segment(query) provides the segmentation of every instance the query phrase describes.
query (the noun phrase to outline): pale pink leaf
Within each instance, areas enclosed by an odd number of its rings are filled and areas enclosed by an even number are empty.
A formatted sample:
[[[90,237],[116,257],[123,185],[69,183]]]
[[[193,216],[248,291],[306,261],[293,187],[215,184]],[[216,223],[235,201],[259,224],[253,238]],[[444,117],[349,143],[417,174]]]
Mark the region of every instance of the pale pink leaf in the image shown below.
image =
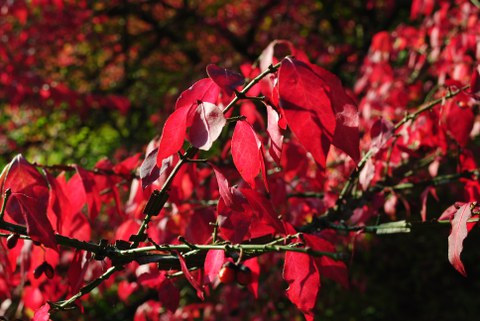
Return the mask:
[[[452,222],[451,220],[452,229],[450,234],[448,238],[448,258],[450,262],[458,272],[459,272],[466,277],[466,272],[460,256],[463,249],[463,241],[467,236],[468,232],[467,225],[467,221],[471,218],[472,214],[471,203],[466,203],[459,208],[454,215]]]
[[[281,130],[279,126],[279,115],[270,105],[266,104],[267,114],[267,132],[269,136],[270,140],[270,145],[269,152],[273,159],[277,164],[280,164],[281,154],[282,153],[283,141],[284,136],[282,135]]]
[[[35,313],[33,317],[32,321],[46,321],[50,320],[50,315],[49,311],[50,309],[50,305],[47,303],[46,303],[40,307]]]
[[[211,283],[213,283],[225,261],[225,252],[222,250],[209,250],[207,253],[204,264],[204,266],[206,282]]]
[[[369,158],[366,162],[359,175],[359,182],[361,186],[364,191],[367,190],[367,189],[375,175],[375,166],[371,158]]]
[[[226,119],[223,114],[221,109],[212,103],[204,102],[203,103],[199,103],[195,112],[189,134],[189,139],[193,146],[203,150],[209,150],[214,142],[219,136],[226,123]]]

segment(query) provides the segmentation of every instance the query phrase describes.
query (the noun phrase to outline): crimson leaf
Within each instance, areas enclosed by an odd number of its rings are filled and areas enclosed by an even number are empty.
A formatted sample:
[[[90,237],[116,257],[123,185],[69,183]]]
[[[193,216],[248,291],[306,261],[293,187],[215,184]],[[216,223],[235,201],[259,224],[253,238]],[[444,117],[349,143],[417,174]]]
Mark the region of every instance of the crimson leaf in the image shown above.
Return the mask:
[[[224,68],[219,67],[213,64],[209,64],[206,69],[208,75],[219,87],[225,91],[228,96],[231,96],[236,88],[244,84],[245,80],[242,75]]]
[[[218,97],[220,89],[211,78],[205,78],[200,80],[195,83],[189,88],[183,92],[179,97],[176,102],[175,109],[179,109],[185,107],[189,108],[194,105],[199,101],[213,103],[215,103]]]
[[[6,206],[6,214],[15,222],[19,224],[26,224],[28,235],[35,241],[37,241],[53,249],[57,249],[54,230],[47,216],[49,193],[47,182],[34,166],[29,163],[20,153],[12,161],[5,169],[0,178],[1,191],[3,195],[8,188],[12,193]]]
[[[162,167],[162,163],[164,159],[179,151],[184,143],[186,133],[187,123],[187,117],[191,106],[186,106],[178,109],[173,112],[168,118],[165,123],[160,141],[159,146],[157,157],[157,167],[160,168]]]
[[[282,62],[279,72],[278,81],[278,86],[280,102],[280,106],[283,110],[289,127],[304,147],[310,152],[317,163],[321,168],[325,168],[326,164],[326,157],[335,132],[336,123],[336,119],[330,99],[327,93],[330,89],[324,81],[306,64],[300,61],[290,58],[286,58]]]
[[[245,121],[237,121],[232,138],[231,146],[233,161],[242,178],[253,188],[255,188],[255,178],[258,174],[262,166],[260,157],[263,157],[261,153],[261,144],[256,135],[252,127]]]
[[[303,312],[307,320],[313,320],[313,312],[320,287],[320,276],[316,265],[312,256],[302,253],[288,252],[285,255],[285,260],[283,273],[283,277],[289,285],[287,292],[287,296],[291,302],[295,304],[299,310]]]
[[[189,270],[185,261],[184,257],[178,252],[176,252],[178,258],[180,263],[181,269],[185,276],[188,282],[196,289],[197,295],[201,300],[204,300],[204,290],[202,286],[200,284],[195,278]]]

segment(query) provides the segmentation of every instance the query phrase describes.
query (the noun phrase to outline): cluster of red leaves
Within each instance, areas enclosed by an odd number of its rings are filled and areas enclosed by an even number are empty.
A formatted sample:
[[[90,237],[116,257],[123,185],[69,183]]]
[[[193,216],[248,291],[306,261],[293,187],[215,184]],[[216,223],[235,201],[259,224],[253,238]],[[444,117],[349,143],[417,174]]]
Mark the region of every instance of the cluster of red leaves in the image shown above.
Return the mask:
[[[275,41],[264,50],[257,65],[244,64],[239,73],[213,65],[206,66],[207,77],[196,82],[179,96],[172,114],[166,119],[160,138],[152,141],[140,167],[138,154],[116,165],[102,159],[92,172],[76,165],[57,175],[47,168],[41,173],[19,154],[6,168],[0,177],[1,193],[11,190],[3,218],[6,222],[25,226],[30,240],[20,240],[11,247],[1,239],[0,300],[11,302],[20,291],[25,309],[35,312],[34,320],[49,320],[50,303],[73,295],[88,281],[96,279],[112,262],[93,257],[87,252],[57,246],[59,234],[77,240],[113,243],[117,240],[127,241],[137,233],[145,215],[143,211],[151,195],[174,175],[168,190],[168,203],[148,224],[148,241],[139,244],[179,244],[178,235],[192,244],[211,244],[213,231],[217,228],[216,237],[234,244],[296,235],[297,230],[335,205],[342,187],[361,159],[360,149],[372,153],[359,174],[359,189],[364,191],[365,201],[351,210],[347,224],[362,226],[373,216],[383,212],[394,219],[399,201],[409,208],[409,202],[393,189],[368,195],[369,189],[388,178],[396,184],[414,183],[435,177],[452,154],[459,155],[459,171],[479,169],[470,138],[479,135],[474,129],[479,86],[478,56],[477,40],[479,33],[478,10],[468,1],[458,1],[458,7],[442,0],[435,8],[429,1],[413,1],[412,19],[425,15],[419,27],[400,26],[391,33],[383,32],[375,36],[354,91],[360,98],[359,109],[336,76],[309,61],[307,55],[287,41]],[[138,307],[134,320],[161,320],[160,312],[171,321],[194,317],[211,305],[192,304],[179,309],[180,293],[169,272],[159,271],[156,265],[135,262],[126,265],[117,289],[120,299],[127,302],[132,294],[153,288],[159,298],[146,301]],[[283,278],[288,285],[286,295],[304,314],[307,320],[313,320],[322,277],[331,278],[348,288],[347,266],[326,256],[316,257],[303,253],[287,252],[283,259]],[[456,269],[466,274],[460,258],[463,241],[474,224],[468,221],[478,213],[475,202],[479,199],[480,184],[478,179],[465,178],[463,203],[449,209],[440,218],[452,221],[448,257]],[[178,251],[179,269],[203,301],[218,284],[217,274],[225,262],[231,260],[224,251],[210,250],[197,271],[190,271],[185,257]],[[471,88],[398,127],[394,127],[425,94],[439,84],[447,88],[440,96],[468,84]],[[305,249],[332,253],[346,240],[326,228],[320,232],[305,233],[290,241]],[[241,262],[250,268],[254,277],[246,287],[253,297],[258,297],[260,276],[269,266],[258,257]],[[433,157],[429,167],[409,176],[403,175],[406,168],[426,157]],[[198,152],[183,166],[176,168],[185,153],[185,140]],[[421,196],[422,218],[426,219],[426,198],[436,194],[436,188],[429,185]],[[269,74],[247,90],[242,91],[246,82],[271,69]],[[54,276],[35,272],[45,262],[55,268]],[[236,286],[227,286],[232,303],[242,296]],[[299,196],[308,193],[323,193],[323,198]],[[131,184],[127,203],[121,201],[127,192],[126,183]],[[139,168],[140,178],[132,178],[130,173]],[[116,281],[112,277],[102,285],[107,287]],[[277,55],[278,51],[289,53],[286,59]],[[21,24],[25,12],[16,13]],[[241,98],[235,106],[229,104],[236,97]],[[261,96],[265,99],[247,99]]]

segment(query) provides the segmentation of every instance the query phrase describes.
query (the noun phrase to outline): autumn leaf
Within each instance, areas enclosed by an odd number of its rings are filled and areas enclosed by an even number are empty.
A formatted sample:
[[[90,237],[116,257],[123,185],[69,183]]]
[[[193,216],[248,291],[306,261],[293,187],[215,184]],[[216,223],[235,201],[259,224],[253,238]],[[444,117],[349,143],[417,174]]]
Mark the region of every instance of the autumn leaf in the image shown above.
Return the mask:
[[[226,123],[226,119],[223,114],[221,109],[217,106],[211,103],[205,102],[200,102],[197,106],[189,133],[189,140],[192,144],[195,147],[202,150],[209,150],[214,142],[219,136]]]
[[[214,104],[217,100],[219,95],[220,89],[211,78],[205,78],[200,80],[195,83],[190,87],[181,93],[175,104],[175,109],[177,110],[185,107],[189,108],[198,103],[198,101],[204,102],[208,102]]]
[[[255,188],[255,178],[259,173],[262,165],[260,158],[264,156],[261,153],[261,143],[257,137],[252,127],[245,121],[237,121],[232,138],[231,146],[233,161],[242,178],[253,188]]]
[[[231,96],[236,88],[244,84],[245,80],[243,76],[240,74],[224,68],[219,67],[213,64],[209,64],[206,68],[207,73],[210,78],[222,89],[223,89],[228,96]]]
[[[320,276],[313,257],[303,253],[290,252],[286,252],[285,256],[285,260],[283,273],[283,277],[287,282],[289,286],[286,293],[291,302],[294,303],[297,308],[303,312],[307,320],[313,320],[314,315],[313,310],[315,306],[320,287]]]
[[[471,203],[466,203],[459,208],[455,213],[451,221],[452,229],[450,234],[448,238],[448,258],[450,262],[458,272],[459,272],[466,277],[466,272],[460,256],[463,249],[463,240],[467,237],[468,233],[467,222],[472,216],[472,212]]]
[[[50,315],[49,311],[50,309],[50,305],[47,303],[46,303],[40,307],[35,313],[33,317],[32,321],[46,321],[50,320]]]
[[[157,167],[160,168],[162,167],[162,163],[164,159],[179,151],[182,147],[185,139],[187,126],[187,117],[189,113],[191,106],[185,106],[175,110],[168,118],[165,123],[160,140],[157,157]]]
[[[233,197],[228,181],[225,176],[218,167],[214,166],[213,164],[209,163],[213,170],[217,181],[217,184],[219,188],[219,193],[224,202],[227,207],[231,207],[233,203]]]
[[[48,218],[47,214],[49,198],[49,191],[46,179],[39,173],[37,169],[26,160],[20,153],[12,161],[4,170],[0,178],[2,196],[8,188],[12,191],[6,206],[6,215],[19,224],[26,224],[27,230],[27,234],[35,241],[39,242],[52,249],[57,249],[55,234],[54,230]]]
[[[306,64],[300,61],[290,58],[286,58],[282,62],[279,72],[278,83],[280,106],[283,110],[289,127],[307,151],[311,153],[318,165],[322,168],[326,168],[326,157],[335,132],[336,122],[336,117],[333,110],[330,98],[327,93],[330,89],[324,81]]]
[[[377,153],[387,142],[393,135],[394,131],[394,125],[389,121],[383,118],[380,118],[372,125],[370,133],[371,139],[371,143],[370,148],[373,154]]]
[[[282,134],[279,124],[279,114],[270,105],[266,104],[267,114],[267,132],[269,136],[270,140],[270,145],[269,152],[273,159],[277,164],[280,164],[284,136]]]
[[[205,276],[206,282],[210,283],[214,283],[213,282],[217,276],[221,268],[225,261],[225,251],[221,250],[209,250],[206,255],[204,264]]]
[[[188,268],[184,257],[178,252],[176,252],[178,259],[180,263],[181,269],[185,276],[188,282],[195,288],[197,295],[202,301],[205,299],[205,295],[203,287],[195,278],[192,274]]]
[[[327,93],[331,101],[332,106],[335,113],[336,123],[335,131],[332,144],[342,150],[353,159],[356,164],[360,161],[359,140],[359,116],[358,109],[352,98],[348,96],[339,78],[327,70],[316,65],[310,64],[310,66],[315,73],[327,84],[330,89]]]

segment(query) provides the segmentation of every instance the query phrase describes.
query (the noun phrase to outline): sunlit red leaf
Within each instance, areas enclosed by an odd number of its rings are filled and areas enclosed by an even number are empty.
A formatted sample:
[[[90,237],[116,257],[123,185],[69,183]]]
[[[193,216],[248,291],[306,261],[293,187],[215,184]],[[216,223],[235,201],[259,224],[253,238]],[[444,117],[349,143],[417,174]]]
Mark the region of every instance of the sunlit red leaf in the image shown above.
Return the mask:
[[[330,89],[328,95],[335,113],[336,121],[336,126],[332,144],[348,154],[357,164],[360,159],[359,142],[359,117],[358,108],[350,96],[348,96],[339,78],[330,72],[316,65],[310,64],[310,66],[315,73],[323,79]]]
[[[220,196],[221,196],[226,206],[228,207],[232,206],[233,202],[233,197],[228,181],[225,176],[220,170],[220,169],[213,165],[214,164],[209,163],[213,170],[216,178],[219,189]]]
[[[209,64],[206,69],[208,75],[219,87],[225,91],[228,96],[232,95],[235,89],[240,86],[244,84],[245,80],[242,75],[227,69],[219,67],[213,64]]]
[[[56,230],[61,234],[62,233],[63,225],[64,220],[70,220],[73,213],[70,201],[67,196],[67,192],[63,174],[58,179],[48,172],[44,171],[50,190],[48,210],[48,215],[51,222],[56,226]],[[56,219],[55,223],[53,220],[54,216]]]
[[[466,272],[460,256],[463,249],[463,240],[468,236],[467,221],[471,218],[472,214],[471,203],[466,203],[459,208],[455,213],[451,221],[452,229],[450,234],[448,238],[448,258],[450,262],[458,272],[459,272],[466,277]]]
[[[308,152],[309,151],[319,166],[325,169],[326,163],[326,158],[330,145],[332,141],[336,125],[336,118],[330,100],[327,93],[330,89],[325,83],[309,66],[302,62],[291,58],[286,58],[282,62],[279,72],[278,89],[279,89],[280,105],[284,112],[288,125]]]
[[[187,117],[191,106],[185,106],[175,110],[168,118],[165,123],[160,140],[158,152],[157,157],[157,167],[162,168],[162,161],[166,158],[179,151],[182,147],[185,139],[187,126]]]
[[[8,188],[12,192],[7,204],[5,214],[19,224],[26,224],[28,235],[35,241],[39,242],[52,249],[56,249],[56,242],[54,230],[47,216],[49,193],[47,182],[45,178],[38,172],[36,168],[25,160],[22,155],[17,155],[5,169],[0,178],[2,196]]]
[[[204,102],[208,102],[213,104],[217,101],[220,89],[211,78],[205,78],[198,81],[182,93],[179,97],[176,102],[175,109],[180,109],[185,107],[189,108],[198,103],[198,101]]]
[[[450,134],[461,147],[465,147],[469,140],[469,137],[473,127],[475,118],[475,115],[470,107],[461,107],[458,105],[464,101],[450,100],[445,104],[443,112],[444,113],[443,120],[448,133]]]
[[[226,123],[226,120],[220,108],[212,103],[204,102],[200,102],[197,107],[193,119],[189,134],[189,140],[193,146],[203,150],[209,150],[214,142],[219,136]]]
[[[213,282],[217,276],[221,268],[225,261],[225,252],[222,250],[209,250],[207,253],[204,264],[204,266],[206,282],[210,283],[214,283]]]
[[[50,305],[47,303],[46,303],[36,311],[33,317],[32,321],[46,321],[50,320],[50,315],[49,311],[50,309]]]
[[[74,165],[77,172],[81,179],[85,193],[88,207],[88,211],[91,219],[94,220],[98,215],[100,211],[101,204],[100,193],[96,184],[94,174],[77,165]]]
[[[261,161],[260,157],[264,157],[261,154],[261,143],[258,139],[252,127],[246,121],[237,121],[232,138],[231,146],[233,161],[242,178],[253,188],[255,188],[255,177],[259,174],[261,167]]]
[[[287,282],[289,286],[286,293],[291,302],[294,303],[297,308],[303,312],[307,320],[313,320],[314,313],[313,312],[320,288],[320,276],[316,265],[312,256],[302,253],[288,252],[285,255],[285,260],[283,273],[283,277]]]
[[[253,294],[256,299],[258,298],[258,290],[259,282],[260,270],[260,266],[258,262],[258,258],[252,258],[243,262],[243,266],[244,265],[249,268],[251,272],[252,278],[251,282],[247,285],[247,289]]]

